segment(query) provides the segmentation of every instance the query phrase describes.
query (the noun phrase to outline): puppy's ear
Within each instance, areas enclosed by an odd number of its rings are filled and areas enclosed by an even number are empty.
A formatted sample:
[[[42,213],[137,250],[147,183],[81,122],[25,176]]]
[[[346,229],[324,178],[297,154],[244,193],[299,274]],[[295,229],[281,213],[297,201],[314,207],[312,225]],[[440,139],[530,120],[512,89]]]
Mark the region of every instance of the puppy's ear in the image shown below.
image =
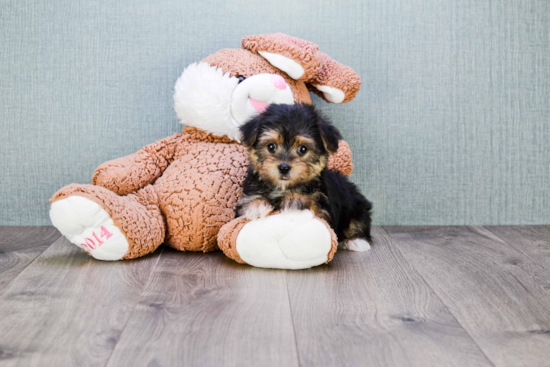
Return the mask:
[[[331,154],[335,153],[338,149],[339,144],[339,140],[342,138],[339,130],[322,117],[319,117],[318,122],[319,129],[320,131],[323,144],[326,150]]]
[[[252,147],[256,143],[260,130],[260,117],[258,116],[240,126],[239,131],[240,129],[241,135],[241,140],[244,145],[248,147]]]

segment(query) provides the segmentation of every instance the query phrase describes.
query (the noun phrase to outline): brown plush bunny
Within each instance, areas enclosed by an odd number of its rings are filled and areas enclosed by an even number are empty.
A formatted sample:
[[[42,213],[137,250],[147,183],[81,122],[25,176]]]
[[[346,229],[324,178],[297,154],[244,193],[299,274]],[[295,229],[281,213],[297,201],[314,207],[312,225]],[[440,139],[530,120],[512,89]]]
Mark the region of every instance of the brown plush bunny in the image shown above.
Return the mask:
[[[311,43],[281,34],[244,37],[241,49],[223,49],[186,68],[176,84],[174,93],[175,109],[185,127],[183,132],[146,146],[134,154],[104,163],[94,173],[91,185],[71,184],[61,189],[52,197],[50,215],[53,224],[73,243],[97,259],[106,260],[133,259],[154,251],[162,243],[182,251],[212,251],[218,249],[217,237],[221,227],[228,223],[219,237],[221,247],[228,256],[240,262],[258,266],[280,268],[306,268],[330,261],[336,249],[337,241],[334,233],[326,223],[308,211],[288,213],[284,212],[250,222],[234,218],[236,205],[240,199],[248,161],[246,148],[239,143],[239,126],[271,104],[311,103],[308,88],[329,102],[338,103],[351,101],[359,90],[360,79],[351,69],[332,60]],[[352,170],[351,153],[347,144],[341,140],[339,150],[329,159],[329,166],[349,176]]]

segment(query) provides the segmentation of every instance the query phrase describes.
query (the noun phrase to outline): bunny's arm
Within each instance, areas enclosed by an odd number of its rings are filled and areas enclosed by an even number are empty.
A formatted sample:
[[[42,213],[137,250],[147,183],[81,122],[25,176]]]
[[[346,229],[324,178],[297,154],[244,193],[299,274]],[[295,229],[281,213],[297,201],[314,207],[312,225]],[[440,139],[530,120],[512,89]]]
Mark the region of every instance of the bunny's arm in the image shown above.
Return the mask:
[[[106,162],[100,165],[94,173],[92,180],[92,184],[104,187],[114,192],[119,195],[124,195],[134,192],[147,185],[155,182],[174,159],[177,153],[187,142],[185,134],[175,134],[172,136],[158,141],[145,147],[133,154]]]
[[[340,140],[337,152],[329,156],[327,164],[328,169],[340,172],[343,175],[347,177],[351,174],[353,169],[353,165],[351,157],[352,153],[347,142]]]

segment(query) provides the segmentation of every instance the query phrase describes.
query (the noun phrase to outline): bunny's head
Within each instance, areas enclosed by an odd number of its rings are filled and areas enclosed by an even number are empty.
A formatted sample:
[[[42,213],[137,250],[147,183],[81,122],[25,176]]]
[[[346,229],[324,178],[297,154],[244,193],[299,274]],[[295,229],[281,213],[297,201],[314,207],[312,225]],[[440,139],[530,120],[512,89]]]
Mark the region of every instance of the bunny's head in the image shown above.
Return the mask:
[[[361,80],[352,69],[333,60],[328,56],[319,51],[318,46],[303,40],[278,33],[266,35],[243,37],[241,49],[223,49],[209,56],[200,62],[192,64],[185,69],[175,86],[174,100],[176,113],[184,125],[196,127],[218,136],[226,136],[235,140],[240,140],[239,127],[257,114],[262,112],[271,104],[312,103],[308,91],[312,91],[329,103],[343,103],[351,101],[359,91]]]

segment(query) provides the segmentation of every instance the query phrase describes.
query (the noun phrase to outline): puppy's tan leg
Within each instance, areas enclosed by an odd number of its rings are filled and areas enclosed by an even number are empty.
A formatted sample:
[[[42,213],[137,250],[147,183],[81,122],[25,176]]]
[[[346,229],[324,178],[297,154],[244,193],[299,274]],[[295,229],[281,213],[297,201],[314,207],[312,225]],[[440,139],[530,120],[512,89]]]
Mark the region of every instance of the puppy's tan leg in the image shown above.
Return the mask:
[[[330,225],[332,221],[329,214],[318,206],[315,200],[310,197],[305,195],[296,194],[292,194],[284,198],[281,204],[281,210],[304,210],[308,209],[313,211],[316,216],[323,219]]]
[[[265,217],[269,215],[274,209],[268,201],[260,196],[255,195],[253,196],[248,196],[242,198],[238,205],[238,216],[243,217],[249,220],[253,220]]]

